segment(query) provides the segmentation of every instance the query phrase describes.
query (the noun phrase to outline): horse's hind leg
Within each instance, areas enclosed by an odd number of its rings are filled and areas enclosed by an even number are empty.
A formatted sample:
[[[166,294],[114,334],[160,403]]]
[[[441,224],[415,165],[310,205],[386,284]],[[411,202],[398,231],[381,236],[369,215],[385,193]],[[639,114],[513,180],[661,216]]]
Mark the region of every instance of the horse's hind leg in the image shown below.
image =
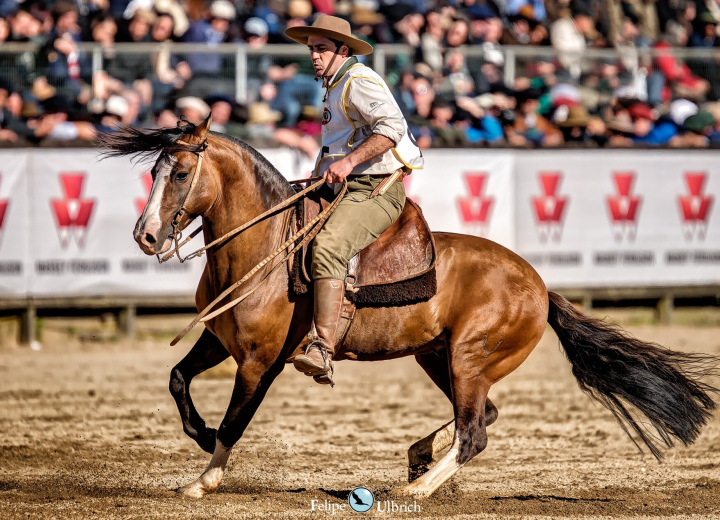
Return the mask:
[[[452,444],[455,431],[455,420],[452,420],[426,437],[413,444],[408,450],[408,481],[413,482],[428,471],[437,454]],[[417,363],[425,370],[428,375],[452,402],[452,392],[449,374],[449,369],[446,350],[416,356]],[[487,397],[485,408],[485,415],[486,427],[497,420],[498,411],[494,404]]]
[[[217,337],[206,329],[191,350],[171,371],[169,388],[178,408],[185,433],[197,442],[202,449],[211,454],[215,448],[216,430],[206,427],[205,423],[197,411],[191,398],[189,389],[192,379],[199,374],[217,365],[229,357],[229,354]]]
[[[458,471],[463,466],[487,446],[486,419],[486,411],[487,393],[490,386],[476,370],[468,370],[464,367],[451,365],[450,369],[452,373],[451,383],[455,421],[455,431],[450,449],[430,470],[399,491],[416,496],[427,496],[431,494]],[[468,363],[466,358],[463,363]]]
[[[452,444],[455,432],[455,421],[454,419],[414,444],[408,450],[408,482],[413,482],[428,471],[437,454]]]
[[[450,370],[446,350],[438,350],[426,354],[416,355],[415,359],[431,379],[452,403],[452,390],[450,380]],[[486,426],[490,426],[497,420],[499,413],[497,408],[487,396],[485,410]],[[450,442],[445,446],[449,446]],[[431,436],[435,434],[435,431]]]

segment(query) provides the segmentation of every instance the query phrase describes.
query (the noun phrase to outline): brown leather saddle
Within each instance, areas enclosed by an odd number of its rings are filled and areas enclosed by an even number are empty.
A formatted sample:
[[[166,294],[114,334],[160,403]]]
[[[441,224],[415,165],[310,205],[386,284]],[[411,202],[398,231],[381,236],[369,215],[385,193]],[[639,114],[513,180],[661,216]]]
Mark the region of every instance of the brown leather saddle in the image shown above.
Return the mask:
[[[435,272],[436,250],[433,236],[418,206],[408,198],[400,217],[375,241],[352,258],[349,264],[346,280],[346,298],[358,307],[371,306],[391,306],[406,305],[430,299],[435,294],[437,286]],[[308,293],[310,281],[311,243],[297,252],[290,268],[294,294]],[[331,189],[319,190],[300,201],[296,214],[297,220],[295,225],[301,227],[317,215],[323,209],[329,205],[334,195]]]

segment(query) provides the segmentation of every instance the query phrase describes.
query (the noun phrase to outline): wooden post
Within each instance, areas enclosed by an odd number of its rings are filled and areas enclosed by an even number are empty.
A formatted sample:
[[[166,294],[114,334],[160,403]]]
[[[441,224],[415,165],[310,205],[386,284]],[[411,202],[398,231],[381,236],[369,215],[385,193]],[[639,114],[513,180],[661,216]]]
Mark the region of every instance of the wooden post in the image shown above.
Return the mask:
[[[662,296],[658,302],[656,309],[656,313],[657,321],[661,324],[666,325],[670,325],[672,322],[672,315],[674,308],[674,297],[672,293],[667,293]]]
[[[19,342],[22,345],[31,345],[36,339],[36,321],[37,311],[35,305],[29,304],[20,315]]]
[[[593,301],[592,294],[589,292],[585,292],[582,296],[582,303],[581,301],[584,311],[588,311],[592,310],[593,306]]]
[[[124,309],[120,310],[117,317],[118,325],[118,329],[121,335],[131,339],[135,339],[136,307],[132,304],[128,304]]]

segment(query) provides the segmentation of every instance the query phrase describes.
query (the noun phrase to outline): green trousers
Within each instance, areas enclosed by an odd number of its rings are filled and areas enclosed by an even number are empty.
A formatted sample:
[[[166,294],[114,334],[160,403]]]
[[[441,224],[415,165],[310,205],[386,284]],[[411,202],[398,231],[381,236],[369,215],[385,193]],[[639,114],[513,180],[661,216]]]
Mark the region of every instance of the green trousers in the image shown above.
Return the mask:
[[[339,279],[345,278],[348,263],[350,259],[380,236],[401,214],[406,199],[403,182],[395,182],[386,192],[371,199],[370,194],[383,178],[367,176],[352,176],[348,182],[348,190],[336,209],[315,238],[312,251],[312,276],[314,280],[330,278]]]

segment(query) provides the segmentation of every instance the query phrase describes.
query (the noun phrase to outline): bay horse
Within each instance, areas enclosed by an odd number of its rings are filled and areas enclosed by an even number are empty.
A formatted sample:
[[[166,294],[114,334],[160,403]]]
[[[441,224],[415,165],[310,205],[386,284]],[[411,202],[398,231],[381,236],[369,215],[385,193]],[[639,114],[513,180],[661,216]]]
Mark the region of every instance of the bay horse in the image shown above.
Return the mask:
[[[677,440],[686,445],[694,441],[716,406],[711,394],[719,391],[701,378],[715,374],[718,359],[710,355],[681,353],[633,338],[618,327],[580,313],[563,297],[547,290],[538,273],[517,254],[487,239],[459,234],[435,233],[437,293],[429,300],[407,306],[360,308],[335,360],[375,361],[412,356],[451,402],[455,418],[409,448],[409,484],[399,492],[419,497],[430,495],[488,445],[486,428],[498,419],[498,410],[488,397],[489,388],[522,364],[542,337],[548,322],[557,334],[581,389],[607,407],[636,445],[644,444],[657,458]],[[169,389],[177,404],[185,433],[213,457],[199,478],[179,489],[182,494],[198,498],[219,489],[231,450],[243,434],[271,384],[294,354],[298,353],[312,324],[312,297],[291,295],[288,269],[276,269],[250,298],[212,319],[189,353],[171,371]],[[187,226],[192,218],[201,217],[205,244],[291,197],[296,191],[262,155],[242,141],[209,131],[210,117],[198,125],[185,123],[171,129],[144,130],[128,128],[100,137],[105,156],[129,156],[150,160],[157,157],[152,170],[153,183],[150,197],[134,230],[135,240],[148,256],[171,249],[172,222],[183,207],[180,228]],[[292,212],[284,210],[208,252],[206,266],[196,292],[197,309],[202,309],[288,238]],[[234,387],[227,411],[217,431],[207,426],[195,408],[189,390],[193,377],[230,357],[237,363]],[[201,153],[205,155],[191,197],[187,197]],[[252,286],[272,265],[268,265],[249,281]],[[448,452],[435,463],[436,455],[449,446]]]

